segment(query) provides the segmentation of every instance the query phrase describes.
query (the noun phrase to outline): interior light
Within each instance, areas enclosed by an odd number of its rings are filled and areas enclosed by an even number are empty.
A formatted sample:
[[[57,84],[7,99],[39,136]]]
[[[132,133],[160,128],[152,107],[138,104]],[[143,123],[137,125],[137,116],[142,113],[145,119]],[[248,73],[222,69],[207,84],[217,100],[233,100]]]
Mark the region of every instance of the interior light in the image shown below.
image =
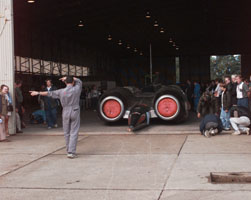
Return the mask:
[[[122,41],[120,40],[119,39],[118,45],[122,45]]]
[[[158,27],[159,26],[157,20],[155,20],[154,25],[154,27]]]
[[[78,25],[79,27],[83,27],[84,25],[82,20],[80,20]]]
[[[112,40],[112,36],[110,35],[109,34],[107,39],[110,41]]]
[[[146,13],[146,16],[144,16],[148,19],[151,18],[150,12],[148,10]]]

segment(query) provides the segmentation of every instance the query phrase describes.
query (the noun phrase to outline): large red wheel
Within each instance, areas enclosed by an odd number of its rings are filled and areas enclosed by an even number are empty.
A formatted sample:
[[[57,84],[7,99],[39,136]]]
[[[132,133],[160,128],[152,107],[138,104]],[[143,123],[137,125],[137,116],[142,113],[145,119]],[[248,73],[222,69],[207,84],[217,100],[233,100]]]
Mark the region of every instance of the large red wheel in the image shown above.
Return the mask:
[[[178,114],[180,110],[180,106],[179,102],[177,98],[171,95],[162,95],[156,100],[155,105],[155,110],[157,115],[161,118],[165,120],[171,120],[175,118]]]
[[[101,115],[101,116],[105,121],[110,122],[116,121],[122,118],[124,113],[124,104],[122,100],[117,97],[113,96],[109,96],[105,98],[101,101],[99,108],[99,111]]]
[[[121,107],[120,103],[116,100],[110,99],[111,100],[107,100],[103,105],[103,113],[109,118],[116,118],[121,112]]]

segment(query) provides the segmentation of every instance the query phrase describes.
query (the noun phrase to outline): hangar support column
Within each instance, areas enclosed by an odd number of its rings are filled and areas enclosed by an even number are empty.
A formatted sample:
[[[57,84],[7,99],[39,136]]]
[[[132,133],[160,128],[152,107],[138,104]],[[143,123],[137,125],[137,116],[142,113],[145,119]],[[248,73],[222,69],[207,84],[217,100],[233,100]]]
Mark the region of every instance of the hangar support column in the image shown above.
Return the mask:
[[[0,0],[0,85],[4,84],[9,86],[10,90],[10,93],[14,102],[15,101],[14,94],[14,42],[13,9],[13,0]],[[12,116],[9,122],[9,130],[10,134],[11,134],[15,133],[16,129],[15,122],[15,112],[13,112]]]

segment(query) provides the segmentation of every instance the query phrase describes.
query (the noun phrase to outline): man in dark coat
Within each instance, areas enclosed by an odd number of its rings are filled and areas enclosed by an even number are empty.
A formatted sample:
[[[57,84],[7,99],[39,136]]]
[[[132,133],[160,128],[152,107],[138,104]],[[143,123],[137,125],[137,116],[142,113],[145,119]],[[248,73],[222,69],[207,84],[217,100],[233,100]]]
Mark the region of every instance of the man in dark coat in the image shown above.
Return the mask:
[[[187,80],[186,89],[186,91],[185,91],[189,102],[191,106],[191,111],[193,108],[193,88],[191,83],[190,80]]]
[[[203,93],[199,101],[199,103],[197,109],[197,116],[198,118],[206,116],[208,114],[216,114],[218,112],[219,108],[218,102],[217,101],[213,94],[210,92],[207,91]]]
[[[206,137],[211,137],[209,136],[214,135],[221,132],[223,130],[222,123],[220,119],[217,115],[213,114],[207,114],[202,120],[200,124],[200,132]]]
[[[41,99],[43,100],[44,104],[44,108],[46,116],[47,126],[48,124],[48,129],[51,129],[53,127],[57,128],[58,127],[57,122],[57,112],[58,100],[51,97],[45,96],[44,95]],[[53,86],[51,80],[49,79],[47,80],[46,81],[46,88],[42,91],[49,91],[47,92],[55,91],[57,88]]]
[[[238,83],[237,85],[237,78],[236,80],[237,76],[237,74],[236,76],[235,74],[231,76],[232,82],[232,91],[231,89],[232,93],[232,105],[237,105],[237,92],[236,91]]]

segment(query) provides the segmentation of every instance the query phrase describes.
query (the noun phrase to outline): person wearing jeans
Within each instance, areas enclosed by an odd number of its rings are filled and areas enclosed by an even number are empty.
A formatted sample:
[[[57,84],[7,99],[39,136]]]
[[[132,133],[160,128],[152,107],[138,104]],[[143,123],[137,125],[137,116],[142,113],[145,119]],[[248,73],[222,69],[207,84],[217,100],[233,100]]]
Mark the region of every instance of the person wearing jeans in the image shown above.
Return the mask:
[[[220,85],[222,91],[221,100],[221,111],[220,118],[222,122],[224,131],[225,130],[230,130],[230,110],[232,105],[231,104],[231,94],[227,89],[227,85],[222,83]]]
[[[51,129],[53,127],[57,128],[58,127],[57,122],[57,112],[58,100],[56,99],[50,98],[52,97],[43,96],[42,99],[44,103],[44,107],[46,116],[46,120],[48,127],[48,129]],[[52,84],[51,80],[46,80],[46,83],[47,87],[43,90],[48,92],[56,90],[56,89]]]
[[[249,107],[248,102],[248,95],[249,89],[247,85],[242,81],[242,78],[239,74],[236,79],[238,84],[236,89],[237,95],[237,105],[239,106],[243,106],[248,108]]]
[[[250,127],[249,129],[250,124],[251,114],[247,107],[240,106],[233,106],[231,109],[230,113],[231,115],[230,122],[234,130],[235,130],[233,134],[231,135],[239,135],[242,133],[240,132],[244,132],[248,135],[249,135]]]

